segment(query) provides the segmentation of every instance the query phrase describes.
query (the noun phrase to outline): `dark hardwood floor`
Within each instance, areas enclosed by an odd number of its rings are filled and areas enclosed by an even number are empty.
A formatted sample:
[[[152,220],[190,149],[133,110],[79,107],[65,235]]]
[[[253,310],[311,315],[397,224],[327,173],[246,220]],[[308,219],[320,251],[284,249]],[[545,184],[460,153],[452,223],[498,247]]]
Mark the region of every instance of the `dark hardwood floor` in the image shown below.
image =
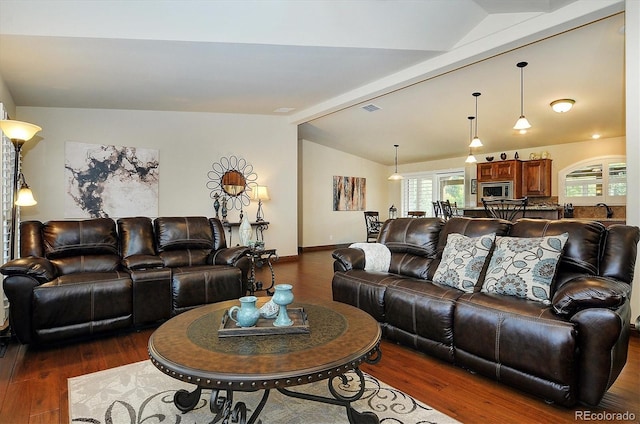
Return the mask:
[[[634,330],[631,341],[628,361],[621,375],[597,408],[578,407],[573,410],[546,404],[543,400],[525,394],[447,363],[434,359],[408,348],[384,341],[382,345],[383,357],[380,363],[361,367],[364,371],[401,390],[464,423],[576,423],[576,414],[604,412],[629,412],[635,414],[635,423],[640,419],[640,338]],[[147,359],[147,343],[153,328],[54,347],[37,349],[12,342],[0,362],[0,423],[68,423],[67,378],[110,368]],[[331,298],[332,259],[330,251],[315,251],[303,253],[297,261],[275,263],[277,283],[293,283],[296,299]],[[264,281],[270,281],[266,267],[257,272]]]

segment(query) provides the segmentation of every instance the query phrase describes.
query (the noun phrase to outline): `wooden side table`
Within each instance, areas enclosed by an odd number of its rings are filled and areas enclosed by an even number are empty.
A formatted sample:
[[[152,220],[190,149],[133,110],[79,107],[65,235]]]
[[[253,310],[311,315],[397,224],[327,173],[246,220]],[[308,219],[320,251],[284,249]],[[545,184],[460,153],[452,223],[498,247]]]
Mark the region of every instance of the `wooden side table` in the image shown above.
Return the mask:
[[[263,281],[256,281],[255,272],[255,266],[261,267],[266,263],[270,269],[271,275],[271,285],[267,288],[265,290],[268,295],[273,295],[273,288],[275,284],[275,273],[272,265],[272,261],[277,261],[278,257],[276,249],[258,249],[252,248],[247,252],[247,256],[250,258],[251,262],[250,274],[248,280],[248,284],[247,291],[252,295],[257,291],[263,290]]]

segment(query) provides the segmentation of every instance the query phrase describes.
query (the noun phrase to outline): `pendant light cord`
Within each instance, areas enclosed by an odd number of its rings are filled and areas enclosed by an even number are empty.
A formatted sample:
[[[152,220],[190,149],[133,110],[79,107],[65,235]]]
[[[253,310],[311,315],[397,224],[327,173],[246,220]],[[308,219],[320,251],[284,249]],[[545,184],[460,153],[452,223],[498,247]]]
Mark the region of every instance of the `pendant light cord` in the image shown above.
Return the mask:
[[[520,86],[521,84],[521,116],[524,116],[524,112],[523,105],[524,101],[523,98],[524,94],[523,85],[523,69],[529,64],[526,62],[521,62],[517,63],[517,67],[519,67],[521,71]]]
[[[472,94],[475,98],[475,137],[478,138],[478,98],[481,94],[482,93],[476,92]]]
[[[397,164],[397,157],[399,144],[395,144],[395,171],[396,175],[398,173]]]

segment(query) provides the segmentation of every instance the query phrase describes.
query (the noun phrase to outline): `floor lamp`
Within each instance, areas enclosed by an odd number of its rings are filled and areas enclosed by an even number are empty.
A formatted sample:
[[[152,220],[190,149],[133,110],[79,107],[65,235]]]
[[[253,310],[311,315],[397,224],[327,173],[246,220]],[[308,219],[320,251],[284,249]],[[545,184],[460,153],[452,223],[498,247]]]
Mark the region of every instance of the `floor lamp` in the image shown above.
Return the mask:
[[[13,201],[11,215],[10,244],[10,259],[15,259],[15,251],[17,208],[20,206],[29,206],[37,204],[31,191],[26,183],[24,176],[19,170],[21,149],[25,142],[33,138],[37,132],[42,131],[39,126],[25,122],[10,120],[0,120],[0,128],[5,135],[10,139],[15,148],[15,154],[13,172]],[[21,181],[20,192],[18,192],[18,187],[19,181]]]

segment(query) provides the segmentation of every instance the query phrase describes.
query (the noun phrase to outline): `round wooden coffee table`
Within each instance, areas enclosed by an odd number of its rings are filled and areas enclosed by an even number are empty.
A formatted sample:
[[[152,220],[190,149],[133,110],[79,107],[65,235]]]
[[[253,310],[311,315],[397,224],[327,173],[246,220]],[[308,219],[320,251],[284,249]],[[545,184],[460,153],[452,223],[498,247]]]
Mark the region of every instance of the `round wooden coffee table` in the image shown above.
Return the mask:
[[[309,334],[245,335],[238,337],[218,337],[218,330],[226,310],[240,302],[234,300],[205,306],[180,314],[161,325],[150,337],[148,348],[150,357],[154,365],[169,376],[198,386],[191,392],[181,390],[175,394],[174,403],[183,413],[192,410],[199,400],[203,389],[212,389],[210,407],[215,416],[212,422],[232,418],[234,422],[255,423],[273,388],[288,396],[345,406],[350,423],[379,423],[378,418],[372,413],[358,413],[349,405],[364,394],[364,378],[358,366],[363,362],[377,363],[381,356],[379,345],[381,334],[379,324],[367,313],[349,305],[337,302],[295,302],[289,307],[302,307],[307,314]],[[241,401],[233,405],[233,392],[264,390],[261,401],[247,422],[245,405]],[[354,371],[360,379],[360,392],[346,398],[333,388],[347,371]],[[334,398],[321,397],[287,389],[288,387],[301,385],[328,379],[329,389]],[[259,298],[258,307],[269,299]]]

